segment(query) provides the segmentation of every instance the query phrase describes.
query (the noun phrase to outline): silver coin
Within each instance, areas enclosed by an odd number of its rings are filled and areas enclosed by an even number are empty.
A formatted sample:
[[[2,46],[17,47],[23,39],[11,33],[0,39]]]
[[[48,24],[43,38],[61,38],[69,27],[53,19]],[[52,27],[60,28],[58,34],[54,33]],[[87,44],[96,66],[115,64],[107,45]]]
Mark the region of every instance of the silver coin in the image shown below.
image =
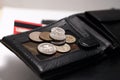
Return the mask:
[[[52,34],[54,31],[54,33],[65,34],[65,30],[63,28],[59,27],[55,27],[51,29]]]
[[[38,48],[38,51],[42,53],[47,55],[51,55],[55,53],[56,52],[56,48],[53,44],[49,43],[42,43],[40,44],[39,44],[37,48]]]
[[[61,46],[56,46],[57,51],[62,53],[67,52],[69,52],[71,49],[70,45],[66,44],[65,44]]]
[[[55,40],[65,40],[66,38],[65,34],[54,33],[50,33],[50,37]]]
[[[66,43],[74,43],[76,40],[77,39],[73,36],[68,34],[66,36]]]
[[[35,31],[36,32],[32,32],[29,34],[29,38],[33,41],[37,42],[41,42],[44,41],[39,38],[41,32]]]

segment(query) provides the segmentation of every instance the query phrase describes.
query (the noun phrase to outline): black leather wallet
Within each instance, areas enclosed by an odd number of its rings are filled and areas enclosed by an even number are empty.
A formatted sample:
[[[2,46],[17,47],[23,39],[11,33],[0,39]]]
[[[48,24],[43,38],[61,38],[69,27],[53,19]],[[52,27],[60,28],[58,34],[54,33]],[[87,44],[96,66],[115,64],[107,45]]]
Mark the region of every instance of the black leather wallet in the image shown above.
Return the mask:
[[[119,44],[119,39],[120,39],[118,31],[119,30],[120,20],[120,10],[115,9],[111,9],[109,10],[90,11],[83,13],[75,14],[60,20],[49,25],[45,27],[40,27],[27,32],[21,33],[20,34],[7,36],[2,39],[2,43],[11,50],[22,60],[39,76],[44,79],[52,79],[57,77],[55,76],[59,76],[69,72],[73,71],[90,64],[93,63],[98,60],[102,60],[105,56],[110,55],[111,55],[110,52],[116,50],[118,50],[120,45]],[[28,36],[31,32],[36,31],[50,31],[51,29],[52,28],[57,26],[63,28],[66,32],[75,36],[77,40],[74,44],[70,44],[71,48],[72,48],[71,51],[63,54],[59,53],[54,54],[56,55],[49,56],[41,55],[36,49],[39,43],[32,42],[29,38]],[[32,51],[31,49],[32,47]]]

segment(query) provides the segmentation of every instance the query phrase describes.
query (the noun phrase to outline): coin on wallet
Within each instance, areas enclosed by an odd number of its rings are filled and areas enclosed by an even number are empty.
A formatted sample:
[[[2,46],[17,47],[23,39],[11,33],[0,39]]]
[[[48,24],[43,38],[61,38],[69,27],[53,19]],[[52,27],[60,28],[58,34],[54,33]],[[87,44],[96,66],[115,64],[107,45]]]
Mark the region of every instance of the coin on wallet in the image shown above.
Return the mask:
[[[41,42],[44,41],[40,39],[39,36],[41,33],[42,32],[36,31],[35,32],[31,32],[29,35],[29,38],[33,41],[37,42]]]
[[[52,44],[57,45],[61,45],[65,44],[66,40],[62,40],[64,41],[58,41],[60,42],[55,41],[51,41]]]
[[[54,31],[56,33],[65,34],[65,30],[63,28],[59,27],[53,27],[51,30],[52,34]]]
[[[49,43],[42,43],[40,44],[39,44],[37,48],[39,52],[44,54],[49,55],[55,54],[56,50],[56,48],[53,44]]]
[[[69,52],[71,49],[70,45],[66,44],[65,44],[61,46],[56,46],[57,51],[62,53],[67,52]]]
[[[65,40],[66,38],[65,34],[54,33],[50,33],[50,37],[55,40]]]
[[[76,40],[76,38],[72,35],[67,34],[66,37],[66,43],[74,43]]]
[[[51,41],[52,40],[49,35],[50,35],[50,32],[41,32],[40,37],[41,39],[47,41]]]

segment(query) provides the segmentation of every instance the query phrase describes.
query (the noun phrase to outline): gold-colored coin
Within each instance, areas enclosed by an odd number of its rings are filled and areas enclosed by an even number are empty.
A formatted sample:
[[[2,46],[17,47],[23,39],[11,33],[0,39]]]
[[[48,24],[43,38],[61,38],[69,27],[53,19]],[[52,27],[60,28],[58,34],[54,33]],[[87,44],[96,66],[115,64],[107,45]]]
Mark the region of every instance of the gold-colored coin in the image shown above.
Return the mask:
[[[29,35],[29,38],[33,41],[37,42],[41,42],[44,41],[40,39],[39,36],[41,33],[42,32],[36,31],[35,32],[31,32]]]
[[[65,44],[61,46],[56,46],[57,51],[62,53],[69,52],[71,49],[70,45],[66,44]]]
[[[67,34],[66,37],[66,43],[74,43],[76,40],[76,38],[72,35]]]
[[[41,32],[40,37],[41,39],[47,41],[51,41],[52,40],[49,35],[50,35],[50,32]]]

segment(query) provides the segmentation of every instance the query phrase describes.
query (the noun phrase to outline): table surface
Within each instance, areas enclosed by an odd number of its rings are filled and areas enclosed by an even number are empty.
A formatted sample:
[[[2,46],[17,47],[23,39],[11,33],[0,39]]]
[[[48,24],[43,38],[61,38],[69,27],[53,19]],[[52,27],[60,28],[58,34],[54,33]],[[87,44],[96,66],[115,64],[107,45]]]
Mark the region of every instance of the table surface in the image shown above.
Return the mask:
[[[66,17],[72,14],[73,14],[77,12],[67,11],[60,11],[44,10],[35,10],[29,9],[15,8],[7,7],[3,7],[0,11],[0,39],[2,39],[2,37],[13,34],[14,22],[14,20],[20,20],[36,23],[40,23],[42,19],[47,19],[58,20],[62,18]],[[38,78],[34,72],[28,67],[12,52],[2,44],[0,42],[0,80],[40,80],[40,78]],[[2,12],[2,16],[1,14]]]

